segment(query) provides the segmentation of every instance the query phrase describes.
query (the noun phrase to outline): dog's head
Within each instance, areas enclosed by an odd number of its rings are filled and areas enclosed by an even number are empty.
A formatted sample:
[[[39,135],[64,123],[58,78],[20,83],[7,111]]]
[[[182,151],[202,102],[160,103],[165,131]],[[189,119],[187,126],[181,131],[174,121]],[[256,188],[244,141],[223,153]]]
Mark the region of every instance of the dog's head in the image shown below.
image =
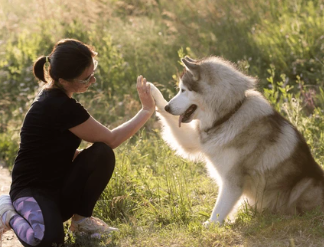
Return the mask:
[[[235,68],[232,64],[217,57],[210,57],[199,60],[194,60],[186,56],[182,61],[185,67],[185,71],[180,78],[178,94],[170,100],[168,104],[165,108],[166,111],[174,115],[179,115],[179,126],[183,123],[187,123],[194,119],[200,119],[202,114],[214,114],[223,111],[223,108],[230,108],[243,98],[245,95],[245,91],[254,87],[255,81],[254,79],[245,75]]]

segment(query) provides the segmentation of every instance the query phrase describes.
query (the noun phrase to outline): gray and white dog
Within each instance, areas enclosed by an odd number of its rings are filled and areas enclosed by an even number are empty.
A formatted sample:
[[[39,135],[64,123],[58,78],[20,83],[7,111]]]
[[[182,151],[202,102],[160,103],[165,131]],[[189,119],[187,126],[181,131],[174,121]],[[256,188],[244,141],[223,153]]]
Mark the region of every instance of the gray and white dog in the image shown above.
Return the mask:
[[[203,160],[206,164],[211,176],[215,178],[219,187],[218,197],[214,208],[209,220],[205,224],[212,222],[223,223],[226,218],[243,200],[260,211],[267,208],[270,212],[289,214],[299,213],[319,207],[324,208],[324,173],[312,156],[310,150],[303,137],[294,126],[277,112],[273,108],[269,103],[255,88],[255,79],[245,75],[238,70],[230,63],[218,57],[210,57],[199,60],[194,60],[188,57],[181,59],[186,69],[180,80],[178,94],[168,102],[163,97],[160,91],[151,83],[151,92],[156,102],[157,114],[163,125],[162,138],[181,156],[193,160]]]

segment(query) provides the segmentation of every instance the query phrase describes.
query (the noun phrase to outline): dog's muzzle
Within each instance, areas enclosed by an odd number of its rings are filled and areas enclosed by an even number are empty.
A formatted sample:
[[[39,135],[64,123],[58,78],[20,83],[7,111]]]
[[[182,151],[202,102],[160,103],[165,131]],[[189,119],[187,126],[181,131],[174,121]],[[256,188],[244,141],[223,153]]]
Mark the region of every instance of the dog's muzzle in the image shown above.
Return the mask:
[[[186,123],[191,121],[190,118],[191,116],[195,111],[197,109],[197,105],[193,104],[184,112],[184,113],[179,116],[179,127],[181,127],[181,122]],[[171,109],[172,108],[168,105],[166,105],[164,109],[165,109],[165,111],[171,114],[172,114]]]

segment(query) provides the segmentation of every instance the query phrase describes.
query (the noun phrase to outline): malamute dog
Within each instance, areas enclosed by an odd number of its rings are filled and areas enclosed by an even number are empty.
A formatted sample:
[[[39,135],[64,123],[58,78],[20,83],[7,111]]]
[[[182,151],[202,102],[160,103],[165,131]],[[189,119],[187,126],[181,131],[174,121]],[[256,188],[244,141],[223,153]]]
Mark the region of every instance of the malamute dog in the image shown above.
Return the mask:
[[[324,174],[321,168],[314,160],[304,139],[294,126],[277,112],[259,92],[254,89],[255,79],[245,75],[236,69],[232,64],[217,57],[210,57],[199,60],[194,60],[187,57],[182,60],[186,70],[180,79],[179,90],[178,94],[168,102],[163,97],[159,90],[151,83],[151,91],[157,105],[157,115],[161,120],[163,127],[162,135],[164,140],[183,157],[195,160],[202,160],[206,163],[211,175],[215,178],[219,186],[218,198],[210,218],[206,223],[215,222],[222,223],[242,198],[258,210],[267,209],[273,212],[288,214],[299,213],[319,207],[324,208]]]

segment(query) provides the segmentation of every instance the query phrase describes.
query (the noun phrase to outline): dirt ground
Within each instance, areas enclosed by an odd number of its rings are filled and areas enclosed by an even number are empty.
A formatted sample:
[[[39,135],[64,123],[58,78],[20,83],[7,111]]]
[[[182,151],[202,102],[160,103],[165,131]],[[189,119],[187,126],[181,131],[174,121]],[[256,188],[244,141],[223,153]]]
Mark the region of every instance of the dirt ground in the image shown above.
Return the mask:
[[[11,178],[10,173],[7,168],[4,167],[3,164],[0,163],[0,195],[7,194],[9,193],[10,186],[11,182]],[[23,246],[21,244],[12,230],[5,233],[2,238],[2,242],[0,243],[0,247],[19,247]]]

